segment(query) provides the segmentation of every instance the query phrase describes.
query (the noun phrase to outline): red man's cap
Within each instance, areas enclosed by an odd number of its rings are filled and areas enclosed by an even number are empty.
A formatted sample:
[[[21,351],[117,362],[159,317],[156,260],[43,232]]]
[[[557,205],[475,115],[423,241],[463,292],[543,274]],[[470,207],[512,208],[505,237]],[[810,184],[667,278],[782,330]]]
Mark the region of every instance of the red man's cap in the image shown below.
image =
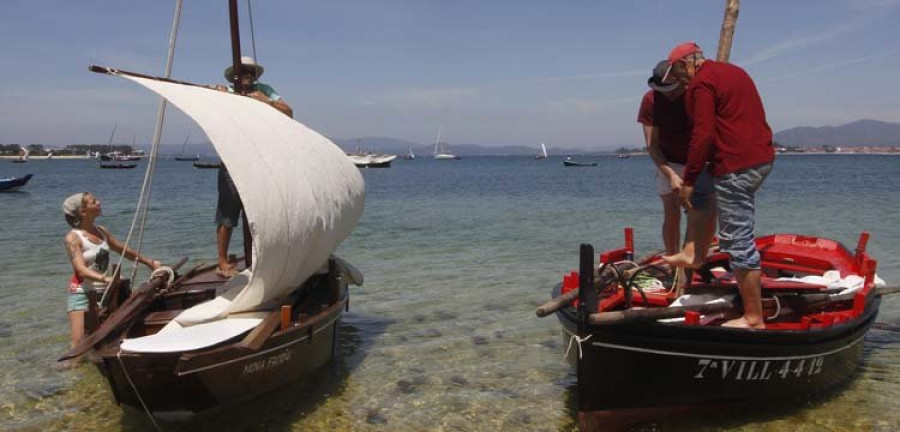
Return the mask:
[[[669,52],[668,61],[670,65],[679,60],[689,55],[697,53],[702,53],[702,49],[695,42],[691,41],[692,42],[686,42],[678,45]]]
[[[679,60],[680,60],[689,55],[703,52],[701,48],[695,42],[691,41],[692,42],[685,42],[678,45],[670,51],[667,59],[668,61],[669,67],[664,76],[662,82],[668,82],[671,71],[672,65]]]

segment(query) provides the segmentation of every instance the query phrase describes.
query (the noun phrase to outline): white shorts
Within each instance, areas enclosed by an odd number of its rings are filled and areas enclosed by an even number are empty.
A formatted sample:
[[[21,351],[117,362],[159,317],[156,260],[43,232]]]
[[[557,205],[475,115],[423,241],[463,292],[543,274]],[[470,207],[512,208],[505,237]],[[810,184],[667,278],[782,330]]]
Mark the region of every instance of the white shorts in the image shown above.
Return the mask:
[[[694,186],[694,197],[692,197],[692,202],[696,208],[704,209],[708,203],[710,194],[714,193],[714,187],[713,178],[705,166]],[[656,172],[657,186],[657,191],[660,196],[669,194],[673,192],[668,179],[657,168]],[[681,164],[669,162],[668,165],[678,174],[683,177],[684,170],[685,166]]]

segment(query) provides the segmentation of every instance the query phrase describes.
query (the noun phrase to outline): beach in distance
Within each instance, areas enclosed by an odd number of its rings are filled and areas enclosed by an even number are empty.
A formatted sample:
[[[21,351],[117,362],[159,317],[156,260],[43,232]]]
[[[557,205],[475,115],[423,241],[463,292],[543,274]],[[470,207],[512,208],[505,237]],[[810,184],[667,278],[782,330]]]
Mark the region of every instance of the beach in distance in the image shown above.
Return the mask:
[[[358,226],[336,252],[366,275],[363,287],[351,287],[349,312],[341,318],[336,359],[313,378],[193,419],[159,419],[163,430],[318,430],[341,431],[503,430],[516,431],[575,430],[575,372],[564,359],[566,345],[555,317],[535,318],[534,308],[549,299],[552,287],[578,265],[578,244],[590,243],[599,251],[623,245],[623,228],[634,227],[637,255],[661,249],[662,208],[655,192],[655,167],[648,157],[578,156],[578,161],[597,162],[597,167],[563,167],[563,155],[539,160],[526,157],[464,157],[459,161],[395,160],[389,169],[365,169],[366,207]],[[131,224],[147,160],[132,170],[100,170],[98,160],[34,158],[19,165],[0,159],[0,177],[35,174],[21,192],[0,194],[0,339],[5,347],[0,352],[0,430],[154,431],[144,412],[117,407],[104,379],[89,365],[60,369],[54,360],[67,349],[66,287],[72,271],[61,242],[68,229],[61,212],[62,201],[74,192],[91,191],[103,200],[101,223],[123,240]],[[871,233],[868,251],[878,264],[878,276],[894,287],[900,280],[900,158],[838,153],[819,154],[778,154],[772,174],[757,194],[757,234],[794,233],[831,238],[853,248],[862,230]],[[865,337],[862,365],[851,381],[831,393],[812,399],[656,421],[652,430],[803,431],[897,430],[900,420],[900,296],[886,296],[875,325]],[[161,159],[157,167],[142,252],[168,263],[189,256],[186,268],[215,261],[216,170],[197,170],[190,163]],[[231,252],[242,250],[240,236],[235,234]],[[143,267],[136,280],[149,276]]]

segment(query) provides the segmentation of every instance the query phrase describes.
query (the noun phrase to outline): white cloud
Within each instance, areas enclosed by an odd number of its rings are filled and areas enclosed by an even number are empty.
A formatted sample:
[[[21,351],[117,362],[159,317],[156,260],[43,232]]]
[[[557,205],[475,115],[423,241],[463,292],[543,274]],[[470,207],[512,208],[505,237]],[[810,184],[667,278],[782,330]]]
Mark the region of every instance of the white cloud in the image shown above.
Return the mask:
[[[822,43],[863,27],[869,23],[872,19],[861,17],[841,23],[817,33],[800,33],[786,39],[778,42],[773,45],[758,52],[747,60],[743,60],[739,62],[742,66],[747,66],[791,53],[810,46]]]
[[[790,78],[801,76],[809,76],[819,72],[836,69],[854,64],[860,63],[898,53],[900,53],[900,50],[890,50],[862,57],[851,59],[845,59],[829,63],[822,64],[818,66],[804,70],[791,72],[791,73],[774,77],[764,80],[766,82],[774,82]]]

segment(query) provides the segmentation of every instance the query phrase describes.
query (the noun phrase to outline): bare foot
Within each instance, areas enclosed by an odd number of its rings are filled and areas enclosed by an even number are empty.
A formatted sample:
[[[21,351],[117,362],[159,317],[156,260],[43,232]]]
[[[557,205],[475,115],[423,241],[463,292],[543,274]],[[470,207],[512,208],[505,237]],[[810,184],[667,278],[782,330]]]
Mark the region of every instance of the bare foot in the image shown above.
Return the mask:
[[[671,266],[675,267],[697,269],[701,267],[702,263],[695,263],[692,257],[692,254],[687,254],[683,252],[680,252],[673,255],[663,256],[661,259]]]
[[[766,328],[765,323],[761,321],[755,324],[751,324],[745,317],[734,319],[726,322],[721,325],[722,327],[741,328],[764,329]]]
[[[217,267],[215,272],[217,276],[227,279],[233,277],[238,273],[236,269],[231,266],[225,268]]]

